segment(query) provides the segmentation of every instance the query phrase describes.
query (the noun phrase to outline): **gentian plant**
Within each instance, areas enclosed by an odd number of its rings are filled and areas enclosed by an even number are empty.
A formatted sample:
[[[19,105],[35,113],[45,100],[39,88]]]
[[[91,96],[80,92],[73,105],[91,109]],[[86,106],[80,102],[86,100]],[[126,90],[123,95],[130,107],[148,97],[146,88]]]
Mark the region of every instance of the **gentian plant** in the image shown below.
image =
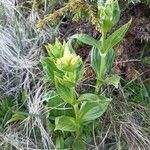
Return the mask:
[[[60,149],[71,148],[75,150],[82,150],[86,149],[85,140],[87,140],[86,135],[92,128],[91,124],[102,115],[107,110],[109,103],[110,105],[111,98],[108,98],[100,94],[100,88],[105,84],[109,84],[114,85],[117,89],[120,77],[116,75],[111,75],[110,72],[115,56],[114,46],[120,42],[123,38],[125,34],[131,23],[130,21],[111,34],[109,36],[109,33],[114,25],[116,25],[120,17],[120,11],[119,6],[117,0],[108,0],[105,2],[99,0],[97,6],[98,4],[98,11],[99,21],[101,28],[101,37],[99,41],[85,34],[76,34],[71,37],[70,38],[67,43],[60,43],[58,39],[56,39],[54,44],[49,44],[46,46],[49,56],[41,59],[42,64],[46,75],[46,80],[51,82],[54,85],[55,89],[48,92],[43,98],[47,101],[47,105],[49,110],[49,115],[48,124],[49,130],[54,132],[54,136],[56,147],[56,149]],[[72,47],[72,41],[76,39],[84,43],[92,46],[91,55],[91,65],[96,75],[96,81],[95,93],[86,93],[79,95],[76,90],[77,85],[81,78],[84,72],[84,66],[81,57],[75,54],[75,52]]]
[[[79,96],[76,91],[76,87],[84,72],[84,68],[83,63],[81,57],[76,55],[75,53],[70,51],[65,44],[61,44],[57,39],[54,45],[47,45],[47,49],[50,56],[41,60],[43,67],[46,73],[46,79],[53,83],[56,89],[51,91],[44,96],[44,99],[49,103],[47,103],[49,110],[49,129],[55,132],[56,140],[56,147],[59,149],[63,149],[65,145],[66,141],[64,142],[65,138],[68,137],[72,140],[73,144],[73,149],[78,149],[80,148],[85,149],[85,145],[82,139],[82,133],[84,129],[84,126],[86,126],[94,120],[101,116],[105,111],[110,103],[110,99],[103,96],[98,95],[91,93],[86,93]],[[65,134],[65,132],[71,132],[71,134]],[[57,55],[60,54],[62,55]]]
[[[68,44],[72,49],[71,42],[74,38],[84,43],[92,46],[91,57],[91,65],[96,74],[97,83],[96,86],[95,93],[98,93],[100,88],[103,84],[103,83],[112,84],[116,87],[118,86],[119,78],[120,80],[119,76],[110,75],[110,77],[106,79],[106,74],[110,72],[114,61],[115,56],[115,52],[114,48],[123,38],[129,27],[131,23],[131,20],[117,30],[115,31],[111,34],[109,34],[111,30],[118,22],[120,18],[120,10],[119,5],[117,0],[106,0],[106,2],[103,1],[105,0],[98,0],[97,4],[98,8],[98,12],[97,14],[99,18],[99,22],[101,29],[101,36],[100,40],[97,40],[90,36],[86,34],[76,34],[72,36],[68,42]]]

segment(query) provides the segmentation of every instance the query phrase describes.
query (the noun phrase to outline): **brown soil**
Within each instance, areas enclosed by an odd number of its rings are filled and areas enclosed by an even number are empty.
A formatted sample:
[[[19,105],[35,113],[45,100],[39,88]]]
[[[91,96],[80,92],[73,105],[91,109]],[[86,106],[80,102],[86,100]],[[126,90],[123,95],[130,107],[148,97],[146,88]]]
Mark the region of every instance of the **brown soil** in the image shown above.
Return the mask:
[[[149,16],[150,9],[149,7],[141,4],[139,4],[134,6],[134,5],[130,7],[121,14],[123,14],[119,23],[120,26],[132,18],[132,23],[130,28],[123,41],[120,45],[118,50],[122,50],[121,51],[118,55],[118,61],[130,60],[134,60],[133,61],[129,61],[125,63],[120,64],[120,67],[121,71],[127,79],[131,79],[145,71],[146,72],[145,76],[150,73],[149,69],[149,64],[147,65],[143,63],[143,59],[147,57],[147,58],[150,57],[150,14]]]

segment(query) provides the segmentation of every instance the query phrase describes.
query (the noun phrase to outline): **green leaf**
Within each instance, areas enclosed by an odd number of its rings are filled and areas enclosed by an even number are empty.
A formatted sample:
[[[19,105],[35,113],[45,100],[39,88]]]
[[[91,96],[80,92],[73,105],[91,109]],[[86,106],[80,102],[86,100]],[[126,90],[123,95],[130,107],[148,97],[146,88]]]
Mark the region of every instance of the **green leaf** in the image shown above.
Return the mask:
[[[100,75],[100,70],[101,62],[101,58],[99,50],[94,47],[93,47],[91,51],[91,65],[96,74],[97,77],[101,76]]]
[[[75,51],[72,46],[72,40],[74,39],[69,39],[66,44],[64,52],[66,53],[64,54],[68,53],[72,53],[75,54]]]
[[[112,29],[112,27],[118,23],[120,16],[120,10],[118,2],[118,0],[108,0],[106,1],[100,0],[97,1],[98,11],[98,15],[100,19],[99,19],[100,21],[99,22],[101,23],[102,31],[105,35],[106,34]]]
[[[84,72],[84,66],[82,62],[81,65],[77,68],[76,75],[76,82],[80,81],[82,79]]]
[[[46,45],[47,53],[48,51],[49,56],[53,57],[55,59],[62,57],[63,55],[65,44],[65,43],[62,44],[56,37],[55,42],[54,44],[50,44]]]
[[[48,103],[48,107],[55,108],[59,107],[58,106],[63,104],[64,102],[63,101],[55,91],[52,90],[50,91],[43,96],[43,101],[47,101]]]
[[[59,76],[59,73],[61,77],[62,73],[63,75],[62,71],[59,70],[54,63],[49,57],[45,57],[41,59],[41,61],[44,71],[45,71],[47,80],[53,81],[54,83],[54,71],[56,74],[56,71]]]
[[[6,122],[5,126],[11,123],[19,121],[22,121],[27,118],[23,115],[19,114],[14,114],[11,119]]]
[[[50,112],[49,112],[50,114],[49,119],[52,121],[54,121],[54,118],[59,116],[66,115],[72,116],[73,114],[72,109],[70,105],[66,105],[66,104],[60,96],[54,91],[51,91],[47,93],[43,96],[43,101],[47,101],[47,105]]]
[[[52,122],[48,120],[47,123],[47,127],[50,132],[54,131],[55,127],[55,126]]]
[[[79,113],[79,117],[81,122],[85,122],[94,120],[101,116],[106,110],[109,104],[111,99],[101,96],[99,96],[95,94],[89,94],[89,92],[86,96],[85,94],[81,96],[82,97],[78,99],[82,99],[86,98],[84,99],[88,101],[86,101],[81,104],[81,107]],[[87,97],[89,96],[90,98]]]
[[[116,87],[114,88],[118,88],[118,86],[120,81],[120,77],[117,75],[111,75],[110,77],[106,78],[106,82],[108,85],[112,85]]]
[[[101,80],[101,77],[104,76],[106,72],[110,72],[111,69],[115,58],[115,53],[114,49],[110,49],[107,54],[103,62],[102,59],[103,56],[101,55],[100,54],[99,50],[95,48],[92,48],[91,55],[91,65],[96,74],[97,79]]]
[[[43,96],[43,101],[47,101],[47,105],[50,112],[50,116],[53,117],[62,116],[60,115],[65,115],[65,110],[66,112],[65,108],[65,104],[64,102],[60,97],[55,91],[50,91]]]
[[[85,144],[81,138],[77,138],[74,142],[72,146],[73,150],[86,150],[86,145]]]
[[[65,145],[64,147],[68,150],[71,149],[72,145],[74,141],[74,138],[71,134],[70,136],[68,135],[65,139],[65,143],[64,141]]]
[[[21,111],[13,111],[13,113],[21,116],[27,116],[28,118],[28,116],[32,117],[36,117],[37,119],[37,117],[43,119],[44,119],[44,116],[42,115],[30,113],[25,112]]]
[[[73,104],[74,104],[76,99],[75,88],[73,87],[69,87],[64,85],[60,83],[59,82],[57,79],[56,77],[55,82],[57,92],[64,101],[72,105]]]
[[[62,135],[58,135],[56,139],[56,149],[59,150],[63,150],[64,148],[64,139]]]
[[[80,97],[78,99],[79,102],[87,101],[92,102],[100,101],[100,96],[97,95],[92,93],[87,93],[80,95]],[[103,97],[102,96],[102,98],[103,98]]]
[[[107,56],[106,60],[107,58],[106,64],[107,72],[109,73],[111,71],[112,67],[115,57],[115,53],[114,49],[110,49],[108,52],[106,58]]]
[[[99,120],[98,119],[93,121],[89,123],[87,124],[89,125],[85,125],[83,128],[82,133],[82,138],[85,142],[86,140],[86,143],[90,143],[92,141],[93,137],[93,126],[94,128],[97,127],[99,124]]]
[[[16,110],[17,109],[15,103],[14,102],[14,98],[10,96],[8,98],[7,96],[2,99],[0,99],[0,131],[2,127],[3,129],[5,125],[8,120],[11,119],[11,118],[13,114],[13,110]]]
[[[99,49],[93,48],[91,54],[91,63],[92,67],[94,70],[96,74],[97,79],[101,81],[103,81],[104,77],[105,74],[107,70],[106,65],[107,59],[106,61],[107,57],[107,54],[103,53],[105,54],[99,53],[101,52],[97,50]],[[99,50],[101,50],[100,48]]]
[[[127,31],[132,21],[131,19],[130,21],[121,27],[109,36],[104,42],[103,50],[104,50],[106,54],[108,50],[112,48],[116,45],[122,40],[125,35],[125,34]]]
[[[99,48],[99,41],[98,41],[92,37],[86,34],[81,34],[83,33],[79,34],[75,34],[69,38],[72,39],[76,39],[84,43],[85,44],[93,46],[97,48]]]
[[[57,117],[55,120],[55,130],[59,130],[64,131],[74,132],[77,131],[78,127],[78,124],[77,126],[75,119],[73,117],[63,116],[59,116],[61,117]]]
[[[120,18],[121,11],[119,5],[118,0],[116,0],[114,1],[113,10],[113,25],[116,25],[118,22]]]

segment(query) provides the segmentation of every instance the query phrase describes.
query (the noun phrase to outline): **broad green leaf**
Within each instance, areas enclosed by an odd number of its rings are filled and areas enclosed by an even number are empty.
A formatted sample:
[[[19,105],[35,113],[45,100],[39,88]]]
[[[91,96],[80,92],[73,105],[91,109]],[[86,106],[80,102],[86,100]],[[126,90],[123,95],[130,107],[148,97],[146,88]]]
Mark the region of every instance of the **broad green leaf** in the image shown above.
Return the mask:
[[[66,104],[55,91],[51,91],[49,92],[43,97],[43,101],[47,101],[47,105],[50,112],[49,111],[50,116],[49,114],[49,119],[53,121],[55,117],[62,116],[62,115],[66,115],[73,116],[73,114],[72,109],[70,105],[69,106],[67,105]]]
[[[95,96],[94,93],[92,97],[91,95],[91,101],[87,98],[88,101],[83,102],[81,105],[81,107],[79,113],[79,117],[81,122],[85,122],[94,120],[101,116],[107,109],[108,106],[110,102],[110,99],[108,98],[102,97],[102,96],[98,98],[96,94]],[[92,100],[95,99],[95,101]]]
[[[46,58],[42,58],[41,61],[43,68],[46,74],[47,80],[53,81],[54,83],[54,72],[58,72],[56,73],[62,75],[63,73],[58,69],[54,63],[49,57],[44,57]]]
[[[61,117],[57,117],[55,120],[55,130],[59,130],[64,131],[74,132],[77,131],[78,127],[78,125],[76,123],[75,118],[66,116],[60,116]]]
[[[80,95],[80,97],[78,99],[79,102],[87,101],[92,102],[100,101],[100,96],[97,95],[92,93],[87,93]],[[103,98],[103,97],[102,96],[102,98]]]
[[[72,146],[73,150],[86,150],[86,146],[82,139],[83,138],[77,138],[74,142]]]
[[[101,74],[105,74],[106,72],[110,72],[111,69],[115,58],[115,53],[114,49],[110,49],[107,54],[106,57],[106,64],[100,64],[102,63],[101,60],[102,62],[101,56],[99,50],[93,47],[91,53],[91,65],[96,74],[97,78],[100,79]],[[104,68],[102,71],[102,67]],[[103,71],[103,73],[100,72]]]
[[[73,79],[72,81],[72,83],[70,79],[67,80],[67,79],[64,80],[62,80],[61,84],[67,87],[75,87],[76,83]],[[69,80],[70,80],[70,81],[69,82]]]
[[[93,47],[91,51],[91,65],[96,74],[97,77],[101,76],[100,75],[100,70],[101,62],[101,58],[99,50],[94,47]]]
[[[60,97],[55,91],[50,91],[48,92],[44,95],[42,100],[45,101],[47,101],[47,105],[50,112],[50,117],[56,117],[61,115],[65,115],[65,110],[66,112],[65,108],[65,104],[64,102]]]
[[[56,109],[63,105],[64,104],[63,100],[59,97],[59,95],[56,96],[48,100],[48,107],[51,109]]]
[[[130,25],[132,20],[130,20],[130,21],[121,27],[109,36],[104,42],[103,50],[106,54],[108,50],[112,48],[116,45],[122,40],[125,35],[125,34],[127,31]]]
[[[103,53],[105,54],[99,53],[101,52],[97,50],[99,49],[93,48],[91,54],[91,63],[92,67],[94,70],[96,74],[97,79],[101,81],[103,81],[104,77],[105,74],[107,70],[106,66],[107,58],[107,54]],[[101,50],[100,48],[99,50]]]
[[[72,39],[76,39],[84,43],[85,44],[96,47],[97,48],[99,48],[99,41],[98,41],[92,37],[86,34],[81,34],[83,33],[79,34],[75,34],[69,38]]]
[[[57,92],[64,101],[72,105],[74,103],[75,103],[76,95],[75,92],[76,94],[75,89],[74,87],[69,87],[62,84],[57,80],[57,79],[56,77],[55,82]]]
[[[120,81],[120,77],[117,75],[111,75],[110,77],[106,78],[106,82],[108,85],[112,85],[116,87],[114,88],[118,88],[118,86]]]
[[[107,56],[106,66],[108,74],[111,70],[115,57],[115,53],[114,49],[110,49],[108,52],[106,58]]]
[[[67,72],[64,76],[60,77],[57,77],[57,74],[55,77],[59,83],[67,87],[75,87],[76,85],[76,71],[72,72]]]

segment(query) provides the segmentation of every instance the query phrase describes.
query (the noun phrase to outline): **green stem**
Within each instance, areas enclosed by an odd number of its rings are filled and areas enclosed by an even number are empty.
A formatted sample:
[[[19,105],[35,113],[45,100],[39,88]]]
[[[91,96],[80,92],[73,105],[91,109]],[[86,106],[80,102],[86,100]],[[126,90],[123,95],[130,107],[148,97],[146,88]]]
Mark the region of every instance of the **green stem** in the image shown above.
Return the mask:
[[[77,131],[76,132],[76,138],[74,139],[77,139],[80,135],[80,123],[78,119],[78,113],[79,111],[78,104],[74,104],[76,105],[73,105],[75,115],[76,121],[76,122],[79,126]]]
[[[78,119],[78,113],[79,111],[78,104],[77,104],[73,105],[73,106],[76,119],[77,121]]]
[[[95,94],[98,94],[99,93],[100,85],[99,80],[97,78],[95,90]]]
[[[100,54],[101,56],[100,70],[100,73],[98,78],[97,79],[95,91],[95,94],[98,94],[101,87],[103,83],[105,73],[106,61],[106,54]]]
[[[103,80],[104,78],[105,73],[106,61],[106,54],[104,53],[105,54],[101,54],[101,58],[100,69],[100,79]]]
[[[100,71],[99,77],[97,77],[96,87],[95,90],[95,94],[98,94],[101,87],[103,83],[104,82],[102,82],[104,77],[106,64],[106,54],[102,52],[104,52],[104,42],[106,35],[102,30],[102,34],[101,41],[102,46],[99,52],[100,54],[101,59],[100,62],[101,60],[100,65],[100,69],[99,67]]]
[[[106,37],[106,34],[102,31],[101,43],[102,45],[101,49],[101,53],[104,53],[105,52],[104,47],[104,41]]]
[[[103,84],[103,82],[97,79],[95,91],[95,94],[99,94],[100,89]]]

